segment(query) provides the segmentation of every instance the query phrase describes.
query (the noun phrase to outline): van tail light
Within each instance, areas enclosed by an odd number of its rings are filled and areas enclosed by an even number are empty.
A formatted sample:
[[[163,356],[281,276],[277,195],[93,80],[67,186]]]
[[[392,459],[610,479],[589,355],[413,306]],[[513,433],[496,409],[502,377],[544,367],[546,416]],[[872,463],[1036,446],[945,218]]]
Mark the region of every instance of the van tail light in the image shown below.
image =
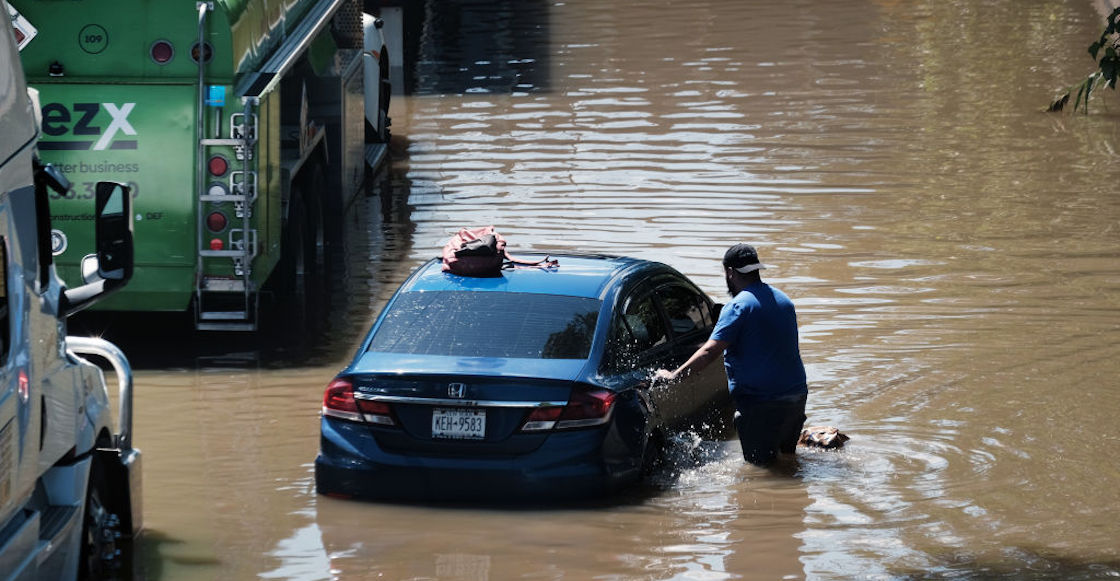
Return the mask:
[[[394,425],[389,404],[382,402],[371,401],[355,398],[352,383],[345,379],[337,378],[329,384],[324,393],[322,411],[323,416],[356,422],[366,422],[384,425]]]
[[[536,408],[530,412],[522,426],[521,431],[541,431],[553,429],[566,429],[587,427],[605,424],[610,420],[617,394],[609,390],[593,389],[578,387],[573,390],[568,403],[563,406],[549,406]]]

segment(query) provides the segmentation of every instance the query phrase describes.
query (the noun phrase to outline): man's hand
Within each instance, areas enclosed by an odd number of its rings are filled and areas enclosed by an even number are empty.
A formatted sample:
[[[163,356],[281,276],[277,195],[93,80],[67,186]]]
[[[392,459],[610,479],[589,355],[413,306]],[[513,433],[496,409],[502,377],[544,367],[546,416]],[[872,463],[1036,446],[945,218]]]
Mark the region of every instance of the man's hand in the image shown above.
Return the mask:
[[[663,382],[669,382],[673,381],[677,379],[677,375],[673,372],[666,369],[659,369],[654,372],[653,380]]]

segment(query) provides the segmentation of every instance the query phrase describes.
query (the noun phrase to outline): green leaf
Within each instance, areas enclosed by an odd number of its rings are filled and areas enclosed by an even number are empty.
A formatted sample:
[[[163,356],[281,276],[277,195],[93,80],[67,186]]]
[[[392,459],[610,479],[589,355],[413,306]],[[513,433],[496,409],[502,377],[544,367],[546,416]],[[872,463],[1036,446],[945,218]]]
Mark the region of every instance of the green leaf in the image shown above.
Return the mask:
[[[1085,95],[1085,107],[1087,111],[1088,103],[1087,85],[1084,82],[1080,87],[1077,96],[1074,101],[1074,111],[1078,111],[1078,107],[1082,100],[1082,96]]]
[[[1120,63],[1116,58],[1106,59],[1101,60],[1100,67],[1101,75],[1106,79],[1113,82],[1117,79],[1118,67]]]
[[[1097,54],[1102,45],[1102,43],[1098,41],[1091,44],[1089,47],[1088,52],[1095,61],[1097,58]]]

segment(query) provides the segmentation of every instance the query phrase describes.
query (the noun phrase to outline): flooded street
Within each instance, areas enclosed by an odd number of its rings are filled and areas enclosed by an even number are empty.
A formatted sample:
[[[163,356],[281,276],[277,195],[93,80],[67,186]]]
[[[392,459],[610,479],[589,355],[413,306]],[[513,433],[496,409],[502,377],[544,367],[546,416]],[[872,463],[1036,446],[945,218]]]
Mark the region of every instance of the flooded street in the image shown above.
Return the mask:
[[[155,343],[159,328],[118,339],[136,368],[135,445],[143,450],[145,535],[135,555],[134,578],[163,581],[221,579],[1096,579],[1120,577],[1116,485],[1120,478],[1120,438],[1114,429],[1120,400],[1120,98],[1094,103],[1091,115],[1045,113],[1049,101],[1092,70],[1086,50],[1104,28],[1104,12],[1090,0],[917,0],[621,2],[442,1],[406,5],[407,95],[393,96],[393,164],[351,215],[348,263],[320,349],[296,359],[256,352],[249,341],[203,338],[187,345]],[[672,447],[673,467],[644,490],[601,504],[535,508],[400,505],[339,501],[315,495],[313,480],[321,390],[350,357],[385,298],[459,227],[494,224],[518,250],[596,251],[663,261],[685,273],[718,301],[726,296],[719,259],[730,244],[750,241],[772,268],[763,275],[798,305],[802,352],[809,376],[808,422],[840,426],[852,439],[840,453],[801,453],[795,474],[777,474],[743,465],[737,442],[704,442],[682,433]]]

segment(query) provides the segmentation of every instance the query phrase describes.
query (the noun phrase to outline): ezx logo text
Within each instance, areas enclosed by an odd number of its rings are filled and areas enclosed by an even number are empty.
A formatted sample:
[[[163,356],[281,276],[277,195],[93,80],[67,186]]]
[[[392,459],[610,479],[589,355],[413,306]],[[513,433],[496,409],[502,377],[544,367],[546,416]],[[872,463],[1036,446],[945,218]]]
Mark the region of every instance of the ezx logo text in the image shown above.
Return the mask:
[[[42,107],[42,126],[44,134],[51,137],[61,137],[69,135],[75,138],[66,140],[44,140],[39,143],[39,150],[104,150],[137,149],[137,139],[114,139],[118,133],[134,137],[137,133],[127,118],[137,104],[128,102],[120,105],[112,103],[75,103],[69,108],[60,103],[49,103]]]

